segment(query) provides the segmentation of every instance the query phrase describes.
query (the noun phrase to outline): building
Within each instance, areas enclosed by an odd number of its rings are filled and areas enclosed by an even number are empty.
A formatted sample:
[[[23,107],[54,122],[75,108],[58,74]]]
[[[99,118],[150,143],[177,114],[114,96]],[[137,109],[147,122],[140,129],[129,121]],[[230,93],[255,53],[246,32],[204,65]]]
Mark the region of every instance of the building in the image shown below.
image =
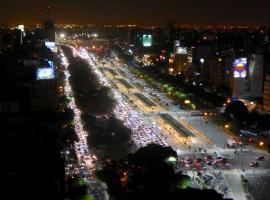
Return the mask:
[[[0,98],[0,148],[1,156],[4,161],[0,169],[0,178],[4,184],[1,191],[1,197],[8,196],[8,199],[15,199],[17,194],[23,199],[63,199],[64,187],[64,162],[61,157],[58,136],[59,130],[57,116],[58,110],[33,110],[32,104],[34,99],[32,91],[33,83],[36,79],[36,64],[39,64],[50,55],[46,54],[46,47],[36,48],[33,41],[28,44],[23,44],[19,51],[15,48],[10,51],[10,48],[3,49],[3,55],[0,54],[0,89],[1,93]],[[5,38],[5,46],[12,46],[15,44],[13,39]],[[49,108],[51,102],[46,102]],[[20,39],[16,37],[16,41],[20,42]],[[47,99],[43,99],[44,103]]]
[[[15,30],[4,30],[0,31],[0,52],[2,51],[9,50],[14,51],[21,47],[22,43],[22,34],[21,30],[17,29],[13,29]]]
[[[116,84],[119,89],[124,93],[131,93],[138,92],[137,88],[132,85],[124,79],[120,79],[122,78],[118,79],[117,80]]]
[[[179,142],[184,145],[188,145],[195,137],[196,136],[192,133],[185,127],[169,114],[158,114],[158,116],[157,121],[159,125],[171,135]]]
[[[261,54],[252,54],[250,55],[249,56],[249,63],[248,74],[249,80],[250,86],[249,84],[250,90],[250,95],[254,97],[261,97],[263,93],[263,75],[264,71],[263,67],[263,55]]]
[[[207,81],[212,89],[215,89],[221,86],[221,87],[225,88],[224,87],[228,89],[228,91],[232,89],[232,79],[233,81],[232,74],[232,65],[231,67],[232,60],[230,57],[212,56],[206,61],[205,68],[203,69],[205,69],[204,73],[205,81]]]
[[[202,80],[206,80],[205,76],[206,76],[208,68],[205,67],[207,67],[206,64],[207,59],[213,54],[213,46],[209,45],[199,45],[194,48],[193,49],[193,62],[195,66],[195,73],[198,79]]]
[[[173,74],[179,74],[183,73],[183,74],[187,72],[188,70],[188,55],[186,54],[175,54],[174,61],[172,66],[173,70]]]
[[[221,74],[222,68],[222,58],[213,57],[211,58],[210,58],[208,63],[209,67],[209,72],[210,70],[209,77],[209,83],[213,89],[219,87],[217,86],[221,85],[222,79],[222,72]]]
[[[264,83],[264,87],[263,100],[263,108],[266,112],[270,112],[270,75],[268,75],[270,74],[266,75]]]
[[[148,98],[141,93],[134,93],[132,97],[131,98],[131,99],[134,103],[135,104],[142,110],[146,112],[156,112],[160,111],[160,107],[156,104],[153,102]]]
[[[52,42],[55,42],[55,26],[53,21],[47,20],[49,21],[45,21],[44,24],[44,38]]]
[[[57,84],[57,81],[54,79],[50,79],[52,80],[34,80],[31,85],[31,106],[33,111],[53,111],[57,110],[58,106]]]
[[[233,95],[234,97],[243,98],[251,98],[262,97],[263,93],[263,71],[264,73],[263,64],[263,56],[260,54],[250,54],[246,57],[242,57],[234,60],[233,67]]]

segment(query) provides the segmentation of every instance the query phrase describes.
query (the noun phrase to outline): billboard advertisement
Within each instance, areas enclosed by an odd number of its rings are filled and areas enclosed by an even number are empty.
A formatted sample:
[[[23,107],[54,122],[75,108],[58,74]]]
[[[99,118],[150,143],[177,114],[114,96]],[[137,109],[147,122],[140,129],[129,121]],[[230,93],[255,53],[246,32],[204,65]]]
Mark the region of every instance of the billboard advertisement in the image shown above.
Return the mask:
[[[175,40],[174,43],[174,47],[180,47],[180,41],[179,40]]]
[[[48,64],[50,67],[54,67],[54,65],[53,61],[49,60],[48,59]]]
[[[152,35],[148,34],[144,34],[143,37],[143,41],[142,39],[143,45],[144,47],[148,47],[152,46]]]
[[[37,68],[36,73],[36,80],[45,80],[54,79],[55,77],[55,73],[54,68],[48,67],[46,68]]]
[[[50,49],[50,50],[54,52],[56,50],[56,46],[55,42],[46,41],[45,44],[46,47]]]
[[[187,48],[185,47],[176,47],[176,54],[187,54]]]
[[[234,70],[234,78],[246,78],[247,74],[247,58],[238,58],[240,59],[235,59],[234,64],[233,62]]]

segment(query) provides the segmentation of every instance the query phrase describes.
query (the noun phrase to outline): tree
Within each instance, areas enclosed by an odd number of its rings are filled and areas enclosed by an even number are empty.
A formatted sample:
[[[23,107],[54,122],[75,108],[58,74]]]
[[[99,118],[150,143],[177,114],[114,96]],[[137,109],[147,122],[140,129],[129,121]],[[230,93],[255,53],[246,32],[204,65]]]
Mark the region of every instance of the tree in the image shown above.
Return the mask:
[[[70,64],[69,69],[71,74],[70,79],[73,91],[75,96],[76,102],[82,111],[94,114],[104,114],[112,112],[115,105],[115,100],[111,97],[110,93],[110,89],[107,87],[101,86],[96,75],[92,71],[90,67],[89,69],[88,63],[81,59],[76,59]]]
[[[84,195],[84,196],[79,199],[81,200],[94,200],[94,197],[92,195],[86,194],[88,195]]]
[[[100,154],[105,157],[118,158],[122,156],[126,156],[129,152],[130,145],[129,142],[130,142],[131,130],[126,127],[121,121],[117,119],[113,116],[108,117],[110,116],[89,120],[94,117],[90,117],[86,114],[82,114],[82,118],[85,124],[86,129],[91,133],[88,137],[88,141],[91,146],[99,150]]]
[[[103,181],[107,183],[110,195],[117,200],[127,199],[131,200],[166,199],[184,199],[189,196],[198,197],[201,195],[207,199],[215,200],[218,199],[223,199],[221,195],[212,190],[182,189],[178,188],[186,188],[190,182],[190,178],[187,176],[179,173],[175,173],[173,163],[177,158],[176,152],[169,147],[165,147],[155,144],[149,144],[148,146],[140,148],[136,153],[131,154],[125,159],[117,161],[109,161],[105,163],[103,169],[97,173],[99,178]]]
[[[247,108],[242,101],[237,100],[232,102],[226,107],[225,113],[228,119],[232,119],[235,118],[241,121],[246,118],[246,117],[248,113],[248,109]]]
[[[77,177],[69,177],[67,181],[67,196],[72,200],[80,200],[84,198],[87,194],[87,187],[86,183],[83,178]]]

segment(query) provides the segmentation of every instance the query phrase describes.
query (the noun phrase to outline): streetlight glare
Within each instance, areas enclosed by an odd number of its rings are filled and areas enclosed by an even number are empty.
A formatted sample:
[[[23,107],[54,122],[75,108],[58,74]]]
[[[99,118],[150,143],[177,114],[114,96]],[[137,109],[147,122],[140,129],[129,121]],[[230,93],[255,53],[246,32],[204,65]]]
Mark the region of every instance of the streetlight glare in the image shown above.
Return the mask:
[[[205,60],[204,58],[201,58],[200,61],[202,64],[206,61]]]
[[[189,100],[185,100],[184,103],[186,104],[190,104],[192,102]]]
[[[61,38],[65,38],[65,34],[63,33],[61,33],[60,36]]]

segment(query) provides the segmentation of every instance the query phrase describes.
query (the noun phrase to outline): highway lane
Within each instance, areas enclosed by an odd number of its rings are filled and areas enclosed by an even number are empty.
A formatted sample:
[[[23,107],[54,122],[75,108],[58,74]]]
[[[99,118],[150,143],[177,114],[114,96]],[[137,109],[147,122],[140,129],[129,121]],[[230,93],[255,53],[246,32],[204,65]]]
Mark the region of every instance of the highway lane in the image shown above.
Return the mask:
[[[65,80],[64,91],[65,95],[69,100],[68,107],[72,109],[74,113],[75,132],[80,140],[74,144],[75,150],[78,160],[78,166],[71,170],[70,166],[66,166],[66,174],[69,175],[75,174],[80,175],[80,177],[84,178],[88,186],[88,193],[93,195],[96,199],[101,200],[105,200],[109,199],[108,193],[106,192],[105,185],[99,181],[95,179],[95,176],[93,172],[96,168],[97,159],[94,153],[90,149],[87,142],[87,138],[88,132],[84,129],[81,117],[81,112],[76,105],[75,100],[71,86],[69,80],[70,75],[67,68],[69,64],[63,52],[61,50],[60,55],[62,63],[63,69],[65,76]],[[68,157],[68,152],[66,152]]]

